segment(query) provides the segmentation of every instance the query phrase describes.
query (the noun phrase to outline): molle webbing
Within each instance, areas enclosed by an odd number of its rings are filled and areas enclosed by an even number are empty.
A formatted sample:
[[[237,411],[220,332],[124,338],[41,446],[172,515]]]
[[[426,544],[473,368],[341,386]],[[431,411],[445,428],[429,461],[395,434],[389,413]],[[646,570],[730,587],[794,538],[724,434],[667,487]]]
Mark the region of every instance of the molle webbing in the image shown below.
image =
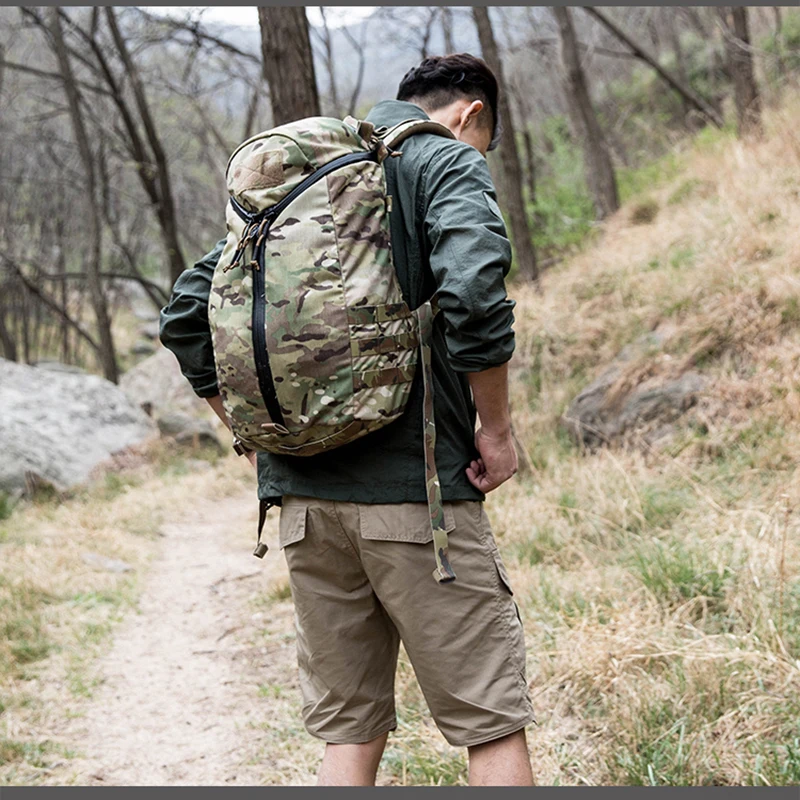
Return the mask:
[[[433,407],[432,340],[434,309],[431,302],[426,302],[415,311],[418,320],[424,392],[424,447],[426,474],[426,488],[432,528],[436,565],[433,576],[439,583],[453,582],[457,578],[449,562],[448,551],[448,538],[446,529],[440,483],[435,461],[436,434]]]

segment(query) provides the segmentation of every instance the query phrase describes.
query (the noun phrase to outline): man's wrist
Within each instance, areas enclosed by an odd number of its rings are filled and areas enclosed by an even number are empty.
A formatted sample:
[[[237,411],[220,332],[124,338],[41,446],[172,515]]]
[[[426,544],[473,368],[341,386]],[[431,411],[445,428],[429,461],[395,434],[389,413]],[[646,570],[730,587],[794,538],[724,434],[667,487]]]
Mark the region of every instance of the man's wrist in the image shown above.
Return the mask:
[[[512,435],[511,421],[509,420],[502,422],[494,422],[487,425],[481,422],[481,429],[482,435],[486,436],[491,439],[496,439],[498,440],[508,438]]]

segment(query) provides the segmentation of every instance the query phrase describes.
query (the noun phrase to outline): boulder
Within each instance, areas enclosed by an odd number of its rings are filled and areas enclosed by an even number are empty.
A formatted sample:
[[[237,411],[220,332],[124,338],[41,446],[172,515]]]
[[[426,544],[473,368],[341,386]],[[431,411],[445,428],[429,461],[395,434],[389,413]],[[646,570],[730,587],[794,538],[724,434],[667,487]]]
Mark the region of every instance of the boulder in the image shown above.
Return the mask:
[[[149,356],[155,354],[155,348],[152,342],[142,339],[135,343],[131,349],[132,354],[142,356]]]
[[[221,452],[223,447],[216,435],[214,427],[208,420],[201,419],[179,412],[170,412],[158,417],[157,424],[162,436],[174,438],[177,444],[190,446],[201,445],[211,445]]]
[[[203,415],[208,413],[208,407],[204,400],[197,397],[182,374],[177,360],[172,352],[160,346],[155,353],[142,361],[123,375],[120,381],[120,386],[133,403],[148,410],[149,414],[158,417],[166,413],[176,411],[191,415]]]
[[[34,482],[46,482],[61,490],[85,482],[93,468],[113,454],[144,441],[155,434],[155,426],[143,411],[129,400],[120,387],[98,376],[49,370],[15,363],[0,358],[0,491],[13,493]]]
[[[660,374],[658,369],[642,370],[643,381],[630,381],[630,364],[660,363],[654,352],[662,346],[665,336],[649,334],[625,347],[606,370],[575,397],[562,419],[562,423],[579,444],[592,447],[623,440],[635,433],[649,443],[668,436],[675,430],[677,420],[696,404],[709,380],[692,369],[676,376],[667,369]]]
[[[64,373],[77,374],[85,374],[85,370],[77,366],[65,364],[57,361],[38,361],[35,365],[38,369]]]
[[[159,321],[156,318],[156,320],[148,322],[144,325],[140,326],[138,330],[139,335],[144,339],[155,341],[159,339],[160,329]]]

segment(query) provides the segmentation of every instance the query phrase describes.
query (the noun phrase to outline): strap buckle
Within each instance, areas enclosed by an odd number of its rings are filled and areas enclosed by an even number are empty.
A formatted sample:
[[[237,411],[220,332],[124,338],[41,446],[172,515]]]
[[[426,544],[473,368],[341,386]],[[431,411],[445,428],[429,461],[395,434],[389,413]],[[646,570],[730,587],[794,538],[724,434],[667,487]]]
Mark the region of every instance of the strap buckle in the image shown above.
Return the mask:
[[[247,455],[255,451],[251,448],[250,448],[243,444],[241,440],[235,435],[233,438],[232,448],[237,455],[242,456]]]

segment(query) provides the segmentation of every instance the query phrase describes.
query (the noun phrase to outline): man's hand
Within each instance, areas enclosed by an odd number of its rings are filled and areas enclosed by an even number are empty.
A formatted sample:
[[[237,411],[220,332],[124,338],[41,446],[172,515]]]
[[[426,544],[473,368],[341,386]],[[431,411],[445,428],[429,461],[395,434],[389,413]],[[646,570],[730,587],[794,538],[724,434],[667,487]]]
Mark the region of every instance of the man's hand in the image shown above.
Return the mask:
[[[492,491],[515,474],[518,466],[517,455],[512,433],[508,401],[508,364],[503,365],[475,373],[469,373],[468,377],[481,425],[475,436],[475,445],[481,457],[472,461],[466,471],[468,479],[474,487],[484,493]]]
[[[475,488],[484,493],[492,491],[514,475],[518,468],[517,454],[510,428],[507,433],[492,435],[482,428],[477,431],[475,438],[475,444],[480,454],[480,458],[473,460],[466,471],[469,480]]]

